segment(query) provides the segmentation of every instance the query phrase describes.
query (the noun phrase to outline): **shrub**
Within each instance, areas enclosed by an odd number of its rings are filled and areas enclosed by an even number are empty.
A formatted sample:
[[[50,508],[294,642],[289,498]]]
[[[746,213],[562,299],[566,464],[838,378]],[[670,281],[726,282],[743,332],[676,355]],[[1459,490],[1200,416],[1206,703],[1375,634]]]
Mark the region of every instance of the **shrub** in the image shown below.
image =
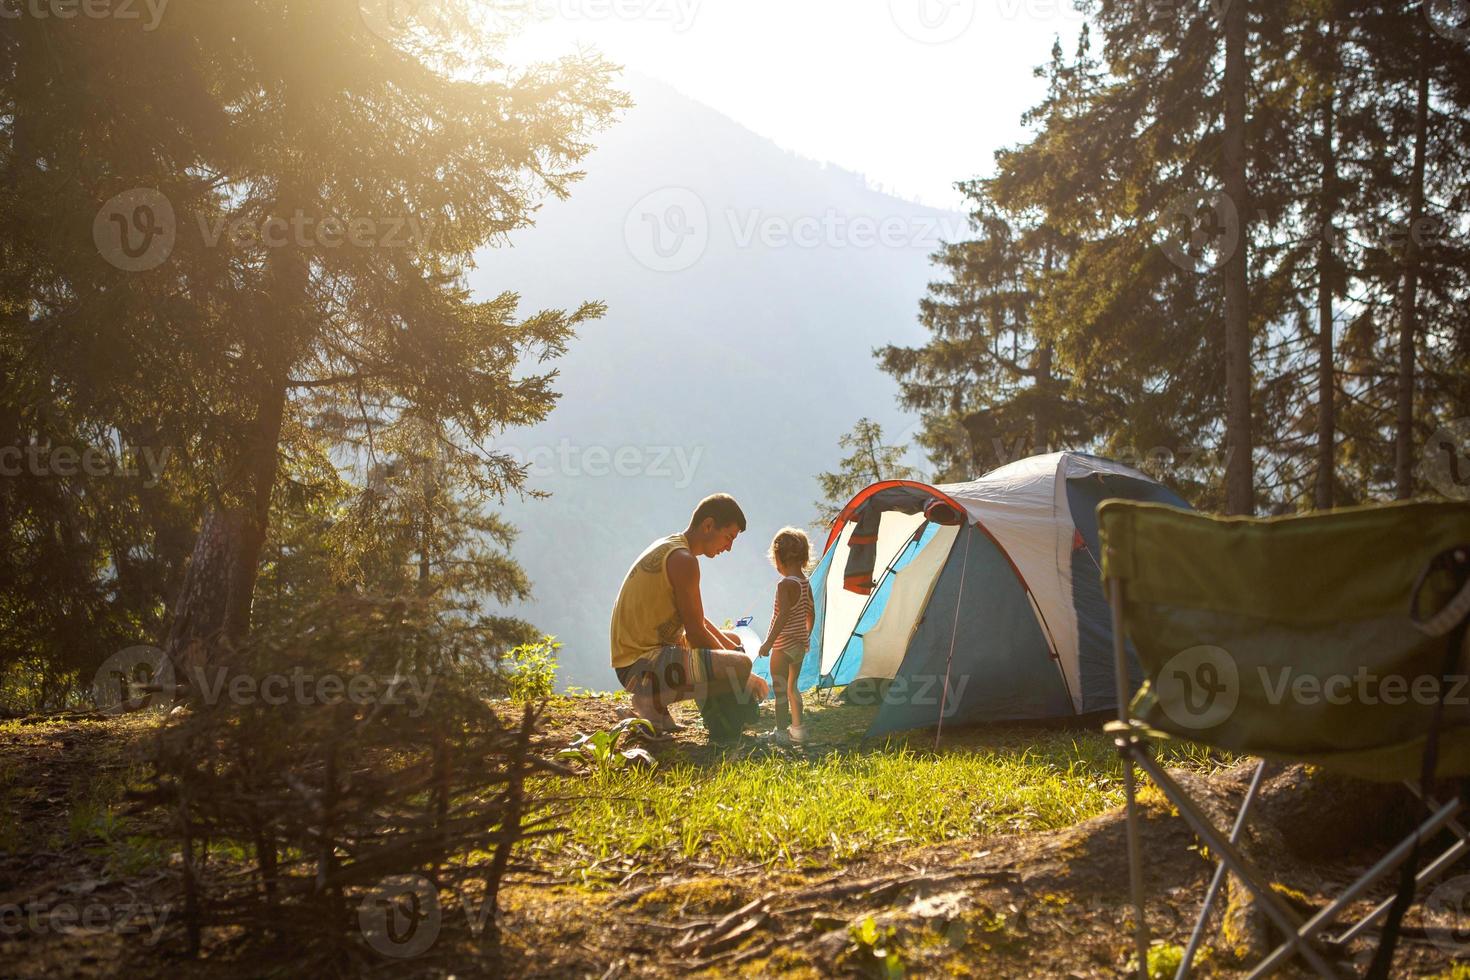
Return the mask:
[[[82,678],[79,670],[69,670],[44,657],[31,656],[20,658],[5,665],[0,672],[0,717],[65,710],[83,707],[90,691],[82,687]]]
[[[553,635],[543,635],[540,640],[517,646],[507,653],[503,665],[506,670],[506,685],[508,698],[517,702],[527,702],[543,700],[554,694],[557,669],[557,652],[562,646]]]
[[[213,664],[195,679],[191,711],[171,719],[161,734],[148,801],[163,808],[183,855],[186,924],[192,953],[200,951],[203,925],[222,926],[221,945],[267,944],[337,973],[379,955],[402,956],[398,937],[375,933],[364,924],[385,900],[396,918],[404,896],[437,913],[439,892],[481,895],[493,931],[496,896],[516,842],[549,831],[549,818],[534,796],[534,772],[568,772],[539,754],[533,736],[537,713],[528,705],[517,723],[500,718],[483,694],[499,680],[475,652],[462,651],[424,603],[342,596],[309,609],[284,627],[257,635],[226,664]],[[207,859],[212,845],[218,855],[245,855],[250,871]],[[335,675],[339,680],[324,689],[320,680]]]

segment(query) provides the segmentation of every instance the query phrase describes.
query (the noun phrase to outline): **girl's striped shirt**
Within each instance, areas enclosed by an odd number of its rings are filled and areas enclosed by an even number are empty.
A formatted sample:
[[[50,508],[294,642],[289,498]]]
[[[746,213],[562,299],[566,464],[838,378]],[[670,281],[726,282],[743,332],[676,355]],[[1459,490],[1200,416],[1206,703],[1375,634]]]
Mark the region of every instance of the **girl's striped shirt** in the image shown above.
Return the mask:
[[[809,638],[808,616],[815,610],[810,582],[803,576],[785,576],[781,581],[791,580],[798,583],[799,589],[797,598],[789,612],[785,626],[773,642],[771,649],[785,653],[795,652],[802,653],[807,650]],[[778,582],[777,596],[774,601],[771,628],[774,628],[780,605]]]

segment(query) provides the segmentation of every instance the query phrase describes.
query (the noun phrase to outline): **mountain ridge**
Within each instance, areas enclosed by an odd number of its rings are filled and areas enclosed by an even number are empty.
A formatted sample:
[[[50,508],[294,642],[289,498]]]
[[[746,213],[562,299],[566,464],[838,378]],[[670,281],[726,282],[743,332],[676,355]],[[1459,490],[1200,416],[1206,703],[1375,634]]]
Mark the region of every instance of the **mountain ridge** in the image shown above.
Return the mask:
[[[815,520],[816,473],[836,467],[839,439],[860,416],[874,417],[900,442],[913,421],[895,406],[896,384],[877,370],[871,348],[886,343],[918,343],[917,304],[931,275],[928,257],[944,239],[964,232],[964,217],[876,192],[858,172],[804,158],[656,80],[630,75],[626,84],[636,102],[583,164],[588,176],[572,188],[570,200],[547,202],[534,227],[512,234],[509,247],[480,252],[468,282],[479,295],[519,292],[524,312],[602,299],[609,308],[556,363],[560,403],[542,425],[506,433],[498,447],[532,463],[530,485],[551,498],[507,501],[504,515],[523,530],[514,552],[535,584],[535,599],[512,610],[562,639],[562,685],[611,687],[606,631],[612,603],[627,567],[648,542],[683,528],[695,503],[710,492],[731,491],[745,508],[750,526],[729,555],[704,564],[704,598],[713,621],[765,611],[775,579],[763,556],[774,530]]]

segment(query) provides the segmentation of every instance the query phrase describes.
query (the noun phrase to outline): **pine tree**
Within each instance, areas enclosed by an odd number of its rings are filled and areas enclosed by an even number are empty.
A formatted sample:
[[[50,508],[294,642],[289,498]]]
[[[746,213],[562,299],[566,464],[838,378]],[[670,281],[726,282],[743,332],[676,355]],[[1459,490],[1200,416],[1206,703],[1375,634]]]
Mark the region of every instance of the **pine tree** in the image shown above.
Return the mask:
[[[1462,231],[1470,215],[1467,166],[1462,149],[1470,135],[1470,51],[1464,41],[1466,25],[1447,22],[1453,6],[1429,2],[1412,4],[1361,3],[1361,72],[1372,93],[1371,129],[1364,154],[1362,261],[1354,276],[1359,296],[1356,313],[1344,335],[1344,354],[1357,390],[1344,422],[1352,451],[1349,458],[1365,495],[1404,497],[1443,490],[1440,479],[1423,480],[1421,471],[1442,469],[1428,438],[1440,426],[1470,412],[1470,392],[1464,380],[1470,329],[1464,311],[1470,292],[1470,245]]]
[[[1356,496],[1338,477],[1338,407],[1337,320],[1346,314],[1349,282],[1347,273],[1359,260],[1361,247],[1350,230],[1361,218],[1362,152],[1369,95],[1357,81],[1359,25],[1336,0],[1303,0],[1262,10],[1260,91],[1255,103],[1256,129],[1260,133],[1253,193],[1264,232],[1255,245],[1273,294],[1285,301],[1283,310],[1266,328],[1266,343],[1257,355],[1257,395],[1262,409],[1257,455],[1265,468],[1257,493],[1273,509],[1292,506],[1332,507],[1342,493]]]
[[[1238,242],[1224,262],[1226,385],[1226,509],[1231,514],[1253,514],[1255,501],[1252,424],[1251,317],[1249,278],[1250,227],[1247,164],[1247,92],[1251,70],[1248,55],[1248,0],[1233,0],[1223,9],[1225,54],[1223,79],[1224,121],[1219,175],[1226,197],[1233,202],[1238,225]]]
[[[1017,396],[1046,353],[1046,375],[1065,380],[1063,405],[1083,410],[1072,445],[1126,458],[1174,455],[1171,482],[1199,505],[1240,512],[1264,504],[1275,510],[1369,499],[1381,488],[1381,430],[1390,427],[1389,444],[1418,446],[1440,420],[1463,412],[1460,379],[1451,368],[1414,382],[1417,363],[1464,364],[1463,276],[1463,235],[1384,235],[1384,228],[1457,228],[1465,197],[1462,158],[1446,138],[1435,153],[1434,129],[1462,135],[1465,115],[1454,86],[1466,54],[1423,26],[1431,11],[1344,0],[1302,0],[1284,5],[1156,6],[1103,1],[1087,8],[1104,42],[1101,64],[1089,63],[1085,42],[1074,65],[1063,67],[1054,49],[1047,99],[1026,118],[1036,131],[1029,142],[998,155],[995,177],[973,183],[978,235],[935,256],[950,278],[934,286],[920,313],[937,338],[923,348],[881,350],[882,365],[901,377],[904,403],[925,412],[923,442],[943,466],[975,469],[974,444],[1024,427]],[[1425,174],[1393,163],[1394,146],[1414,146],[1418,77],[1424,64],[1433,82]],[[1056,243],[1055,267],[1018,288],[1019,243],[1038,228]],[[1396,390],[1422,393],[1408,427],[1381,406]],[[1437,312],[1431,337],[1417,323],[1406,342],[1405,317],[1421,320],[1427,303]],[[1420,282],[1432,267],[1439,283],[1431,301]],[[1415,209],[1413,188],[1423,183],[1425,204]],[[1391,347],[1385,316],[1397,323]]]
[[[386,595],[415,595],[432,600],[444,625],[488,653],[498,653],[539,636],[533,627],[518,618],[486,611],[486,602],[503,606],[530,598],[531,582],[510,553],[518,531],[488,508],[494,489],[477,479],[477,464],[455,450],[442,426],[433,420],[409,416],[398,420],[381,430],[377,443],[378,460],[370,465],[366,480],[348,504],[333,533],[338,549],[350,557],[351,576],[363,591]]]
[[[1035,211],[1076,244],[1066,264],[1052,274],[1033,311],[1033,328],[1053,341],[1057,369],[1071,378],[1068,395],[1090,415],[1077,446],[1127,458],[1154,458],[1171,467],[1175,482],[1205,507],[1226,503],[1217,464],[1227,397],[1219,369],[1224,360],[1224,299],[1220,268],[1240,250],[1240,222],[1218,179],[1222,106],[1219,79],[1220,26],[1207,8],[1180,6],[1164,12],[1148,5],[1104,3],[1090,9],[1104,42],[1101,63],[1090,71],[1079,62],[1079,77],[1060,111],[1049,112],[1034,140],[998,156],[994,187],[998,201],[1012,212]]]
[[[1014,459],[1092,437],[1087,409],[1068,395],[1070,380],[1056,365],[1055,336],[1036,329],[1037,301],[1055,271],[1068,263],[1078,241],[1049,221],[1042,207],[1008,208],[997,201],[998,181],[975,179],[957,185],[971,202],[972,239],[945,245],[933,258],[947,278],[932,283],[920,306],[920,320],[933,337],[921,347],[888,346],[875,351],[882,369],[899,380],[901,404],[921,413],[924,425],[920,438],[941,479],[965,480]],[[1054,45],[1050,62],[1036,71],[1049,82],[1046,101],[1026,117],[1028,122],[1045,125],[1071,111],[1094,68],[1087,56],[1088,37],[1084,31],[1075,65],[1066,62],[1059,42]]]
[[[0,365],[0,446],[8,473],[0,482],[0,584],[5,643],[0,645],[0,671],[25,659],[24,675],[41,680],[34,707],[55,707],[75,687],[87,685],[99,661],[115,650],[157,638],[164,627],[166,601],[179,586],[191,542],[198,487],[190,479],[190,445],[171,424],[183,411],[180,382],[190,374],[183,332],[211,316],[197,255],[187,247],[176,248],[174,288],[156,290],[119,281],[94,242],[99,173],[109,164],[134,177],[156,162],[188,158],[190,136],[218,122],[191,99],[169,97],[191,59],[170,36],[151,35],[86,18],[67,21],[9,14],[0,20]]]
[[[885,480],[916,479],[918,475],[902,462],[908,447],[884,445],[881,425],[865,418],[858,421],[852,431],[839,438],[839,446],[851,453],[840,460],[838,472],[822,472],[817,476],[824,498],[816,503],[818,527],[829,527],[834,524],[843,507],[860,491],[871,484]]]
[[[61,30],[55,19],[4,19],[7,188],[0,199],[0,248],[11,258],[0,281],[5,379],[19,394],[2,422],[7,446],[35,428],[28,406],[50,404],[108,432],[137,430],[173,449],[179,480],[171,494],[188,505],[198,532],[181,583],[160,567],[177,589],[167,646],[174,659],[204,658],[249,630],[259,562],[284,483],[281,459],[306,451],[310,419],[328,403],[345,415],[391,420],[411,415],[436,421],[460,458],[476,460],[482,481],[500,493],[520,485],[524,473],[490,444],[505,427],[537,422],[554,404],[553,373],[522,370],[561,353],[577,325],[600,314],[600,304],[521,315],[514,292],[475,302],[462,283],[472,253],[529,223],[541,197],[566,194],[593,134],[626,100],[610,89],[611,66],[583,54],[516,72],[496,62],[491,7],[447,8],[443,19],[391,40],[373,32],[355,0],[253,0],[174,7],[153,32],[128,31],[83,18]],[[172,244],[158,263],[134,268],[117,256],[140,241]]]

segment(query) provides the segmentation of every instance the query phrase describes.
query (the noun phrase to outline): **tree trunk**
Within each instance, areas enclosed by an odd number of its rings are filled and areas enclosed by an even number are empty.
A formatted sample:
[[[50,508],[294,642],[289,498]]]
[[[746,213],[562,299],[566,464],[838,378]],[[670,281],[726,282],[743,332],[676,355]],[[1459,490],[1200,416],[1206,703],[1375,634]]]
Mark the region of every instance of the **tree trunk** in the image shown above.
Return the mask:
[[[215,503],[205,514],[164,651],[174,665],[202,663],[229,652],[248,633],[260,557],[268,532],[272,494],[277,475],[279,447],[289,394],[289,371],[309,336],[310,296],[310,263],[302,243],[289,234],[279,246],[270,246],[265,257],[265,301],[251,319],[239,325],[240,344],[246,355],[241,364],[252,390],[254,414],[241,445],[223,447],[230,456]],[[310,177],[310,161],[282,159],[267,222],[283,222],[286,228],[315,201],[317,183]],[[298,144],[297,134],[313,124],[303,65],[292,62],[279,82],[278,114],[281,143],[287,153]],[[302,27],[308,4],[286,4],[286,16]]]
[[[216,660],[222,647],[227,650],[247,634],[260,554],[266,538],[271,492],[275,481],[278,448],[286,396],[284,383],[261,399],[249,446],[241,447],[240,464],[229,469],[226,486],[242,488],[215,503],[205,513],[174,612],[165,648],[180,683],[187,683],[188,670]]]
[[[436,492],[431,449],[430,454],[425,457],[422,471],[423,512],[420,516],[419,535],[418,578],[417,587],[419,596],[427,596],[431,589],[431,563],[434,509],[436,502]]]
[[[1420,252],[1416,238],[1424,209],[1425,161],[1428,121],[1429,75],[1428,58],[1421,46],[1418,68],[1416,118],[1410,196],[1410,213],[1402,283],[1398,351],[1397,411],[1395,442],[1395,498],[1403,500],[1411,498],[1414,490],[1412,469],[1414,393],[1415,383],[1415,345],[1417,329],[1417,299],[1420,259]]]
[[[1253,466],[1251,348],[1248,279],[1249,202],[1246,178],[1246,93],[1249,68],[1247,62],[1247,0],[1236,0],[1225,7],[1224,22],[1225,52],[1224,84],[1223,180],[1226,197],[1233,204],[1238,224],[1236,246],[1224,265],[1226,376],[1226,506],[1229,514],[1251,514],[1254,510]]]
[[[1050,341],[1043,341],[1037,345],[1034,381],[1037,395],[1035,413],[1033,419],[1033,454],[1043,454],[1052,451],[1051,441],[1055,425],[1056,407],[1053,403],[1053,366],[1054,350]],[[1043,254],[1043,285],[1052,270],[1054,259],[1052,241],[1048,235]]]
[[[260,558],[267,537],[272,493],[277,474],[279,446],[287,403],[290,365],[305,328],[310,267],[300,245],[289,241],[269,254],[270,293],[267,315],[245,330],[255,386],[255,415],[240,446],[225,471],[217,500],[206,512],[178,600],[165,648],[179,682],[188,685],[188,669],[227,656],[251,628],[251,611]],[[283,189],[272,210],[275,219],[288,222],[308,198],[298,183]]]
[[[1316,508],[1324,511],[1333,507],[1335,482],[1335,389],[1333,305],[1337,279],[1336,264],[1337,241],[1334,227],[1336,206],[1335,119],[1337,37],[1335,24],[1328,23],[1324,69],[1326,89],[1322,111],[1320,160],[1321,164],[1320,231],[1318,245],[1318,388]]]
[[[1366,783],[1301,764],[1270,764],[1237,846],[1240,853],[1277,887],[1276,894],[1305,919],[1318,910],[1311,904],[1324,880],[1324,867],[1340,869],[1343,854],[1381,854],[1411,830],[1425,811],[1401,784]],[[1255,963],[1283,938],[1248,888],[1231,873],[1220,909],[1220,938],[1216,948],[1226,962]],[[1231,827],[1258,761],[1251,759],[1209,776],[1185,770],[1170,771],[1219,829]]]
[[[1051,343],[1045,342],[1039,345],[1036,352],[1035,383],[1038,395],[1036,412],[1033,421],[1033,454],[1044,454],[1053,451],[1051,440],[1054,429],[1053,417],[1054,413],[1052,368],[1054,353]]]

